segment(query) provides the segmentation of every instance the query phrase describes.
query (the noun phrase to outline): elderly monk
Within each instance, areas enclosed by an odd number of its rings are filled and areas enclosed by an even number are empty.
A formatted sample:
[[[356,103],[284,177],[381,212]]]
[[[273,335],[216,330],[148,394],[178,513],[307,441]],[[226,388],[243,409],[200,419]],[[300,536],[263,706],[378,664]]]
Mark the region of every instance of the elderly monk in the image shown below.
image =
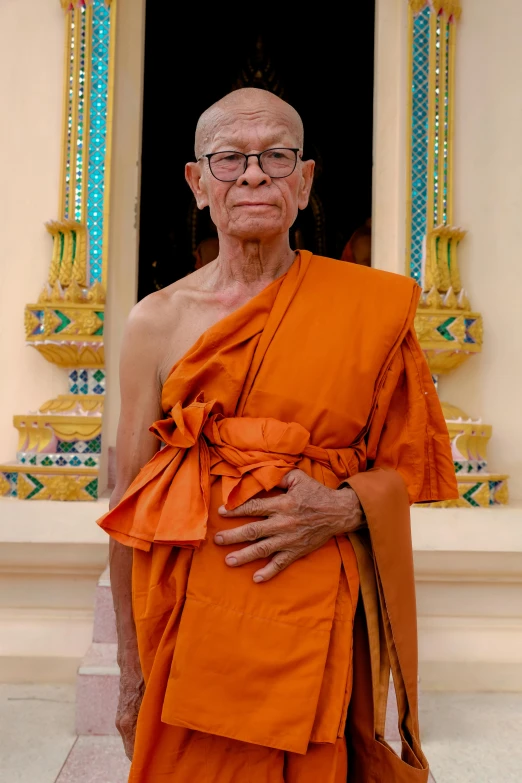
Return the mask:
[[[427,781],[428,767],[418,743],[415,606],[408,503],[455,498],[456,486],[447,432],[430,374],[412,328],[420,288],[410,279],[290,249],[289,229],[308,201],[315,163],[303,159],[303,127],[297,111],[273,94],[253,88],[232,92],[203,113],[196,128],[195,161],[186,165],[186,177],[200,209],[208,206],[219,237],[219,255],[213,262],[140,302],[130,315],[121,356],[121,413],[117,444],[117,482],[108,513],[99,523],[111,535],[110,566],[118,632],[121,679],[117,724],[130,759],[132,783],[317,783]],[[401,760],[382,739],[390,668],[394,675],[403,747]]]

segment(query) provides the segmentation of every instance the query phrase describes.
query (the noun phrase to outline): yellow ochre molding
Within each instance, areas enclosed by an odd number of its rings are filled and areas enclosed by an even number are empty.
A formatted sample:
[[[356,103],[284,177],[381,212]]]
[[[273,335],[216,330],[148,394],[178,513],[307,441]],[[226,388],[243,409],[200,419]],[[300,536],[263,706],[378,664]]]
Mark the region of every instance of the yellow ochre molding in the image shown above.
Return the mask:
[[[115,70],[116,35],[116,22],[117,0],[106,3],[111,7],[110,22],[109,57],[108,74],[106,132],[106,142],[104,196],[104,206],[102,262],[102,284],[107,288],[108,276],[109,241],[110,234],[109,230],[110,206],[112,155],[113,117]]]

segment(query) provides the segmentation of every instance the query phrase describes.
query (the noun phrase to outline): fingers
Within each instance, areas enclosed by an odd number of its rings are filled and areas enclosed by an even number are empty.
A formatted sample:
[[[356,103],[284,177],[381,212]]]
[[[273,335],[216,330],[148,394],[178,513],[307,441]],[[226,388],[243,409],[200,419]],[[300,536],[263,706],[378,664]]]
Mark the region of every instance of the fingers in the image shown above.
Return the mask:
[[[254,521],[229,530],[221,531],[215,535],[214,540],[217,545],[232,545],[251,541],[252,542],[270,535],[272,535],[278,531],[278,524],[277,517],[273,517],[269,519],[263,519]]]
[[[259,541],[252,545],[235,552],[230,553],[225,559],[226,564],[233,567],[240,566],[253,561],[270,557],[273,554],[281,550],[284,545],[282,539],[276,536]]]
[[[265,567],[256,572],[253,577],[254,582],[259,583],[268,581],[276,576],[293,562],[297,559],[295,555],[288,551],[281,551],[274,555],[274,556]]]
[[[287,489],[291,488],[300,482],[304,479],[309,478],[307,474],[303,471],[299,469],[294,469],[284,475],[280,481],[277,486],[281,488]]]
[[[278,511],[281,505],[281,498],[285,496],[280,495],[272,498],[253,498],[247,501],[235,509],[231,510],[227,510],[225,506],[221,506],[218,510],[219,514],[225,517],[230,518],[249,516],[253,516],[266,517]]]

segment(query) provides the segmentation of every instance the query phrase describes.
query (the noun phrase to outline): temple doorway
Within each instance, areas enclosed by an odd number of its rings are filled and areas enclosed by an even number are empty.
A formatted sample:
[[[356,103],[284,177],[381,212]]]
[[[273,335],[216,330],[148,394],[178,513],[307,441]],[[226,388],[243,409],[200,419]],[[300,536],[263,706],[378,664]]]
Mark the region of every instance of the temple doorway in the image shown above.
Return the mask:
[[[298,18],[247,11],[236,17],[197,20],[191,28],[182,24],[178,10],[170,4],[148,1],[146,8],[146,22],[138,299],[167,285],[194,270],[198,245],[215,234],[207,209],[199,213],[184,178],[184,164],[193,158],[193,133],[200,113],[230,90],[240,86],[256,86],[271,90],[295,106],[302,116],[305,129],[304,157],[316,160],[316,174],[311,202],[292,227],[291,238],[294,247],[306,247],[315,253],[340,258],[351,236],[371,217],[372,183],[374,3],[357,4],[354,9],[300,14]]]

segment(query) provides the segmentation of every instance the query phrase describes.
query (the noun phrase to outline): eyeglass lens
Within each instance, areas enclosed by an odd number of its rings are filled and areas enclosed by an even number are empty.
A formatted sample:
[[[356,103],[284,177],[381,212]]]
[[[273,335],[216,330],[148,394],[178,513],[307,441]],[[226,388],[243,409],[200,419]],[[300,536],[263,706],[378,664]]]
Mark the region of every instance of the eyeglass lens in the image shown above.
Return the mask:
[[[278,178],[289,176],[294,170],[296,163],[296,153],[292,150],[282,148],[266,150],[260,156],[260,167],[269,177]],[[233,181],[240,177],[246,169],[247,157],[241,153],[231,152],[215,153],[209,160],[210,167],[213,175],[223,181]]]

